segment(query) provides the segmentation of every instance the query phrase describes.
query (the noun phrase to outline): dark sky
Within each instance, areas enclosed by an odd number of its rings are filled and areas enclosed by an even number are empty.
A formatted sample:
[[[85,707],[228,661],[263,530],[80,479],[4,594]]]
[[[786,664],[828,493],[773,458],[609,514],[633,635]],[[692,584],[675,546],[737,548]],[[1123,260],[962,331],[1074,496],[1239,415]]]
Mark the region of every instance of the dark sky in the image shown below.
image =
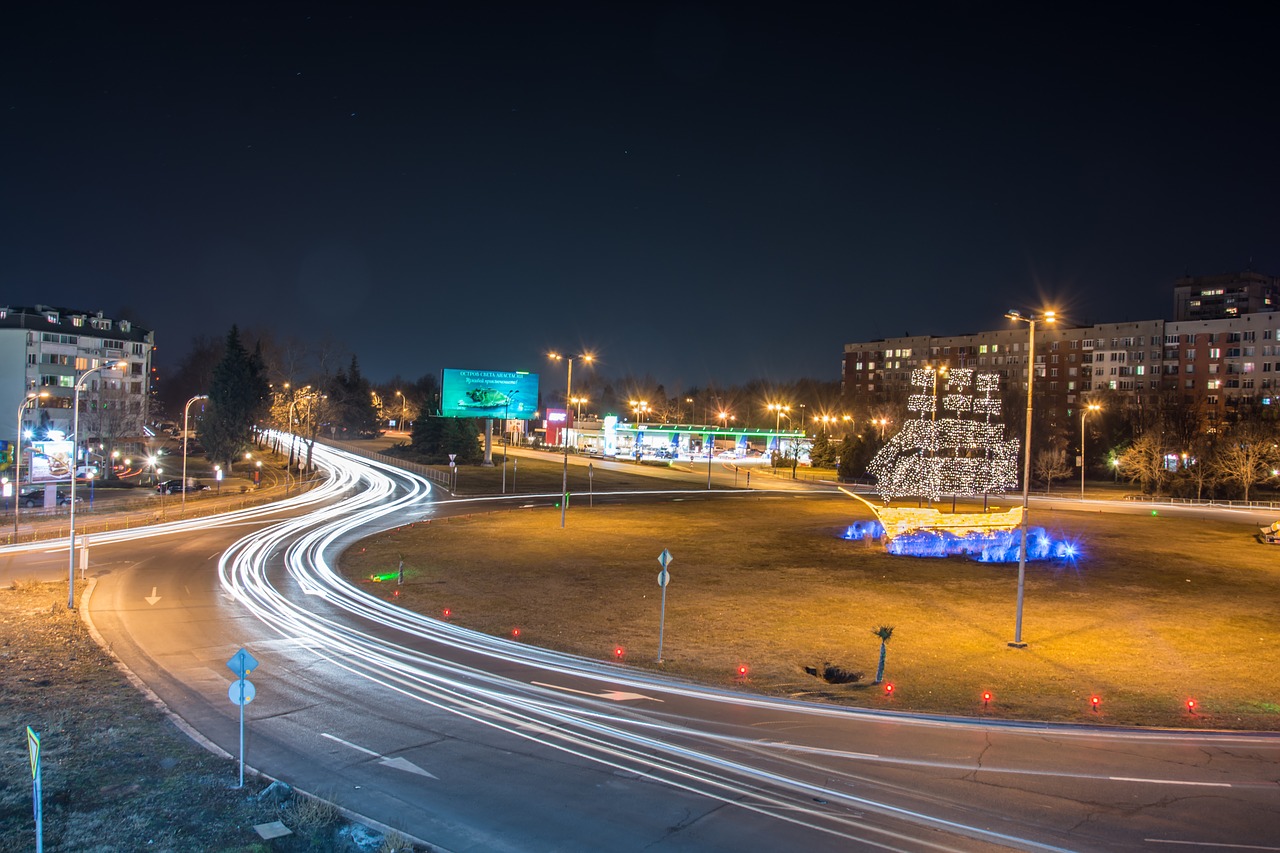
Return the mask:
[[[223,336],[231,324],[344,345],[374,380],[456,367],[550,371],[545,351],[594,349],[607,375],[651,374],[671,389],[751,379],[836,378],[844,342],[905,333],[956,334],[1001,326],[1005,309],[1053,303],[1083,323],[1167,317],[1176,275],[1247,269],[1280,275],[1280,105],[1274,19],[1205,7],[1150,16],[1055,4],[1017,12],[976,4],[889,4],[905,11],[871,14],[842,5],[599,3],[578,5],[457,3],[326,5],[143,4],[143,12],[59,3],[25,3],[0,25],[0,102],[4,163],[0,176],[0,302],[121,311],[156,329],[163,365],[172,366],[196,334]]]

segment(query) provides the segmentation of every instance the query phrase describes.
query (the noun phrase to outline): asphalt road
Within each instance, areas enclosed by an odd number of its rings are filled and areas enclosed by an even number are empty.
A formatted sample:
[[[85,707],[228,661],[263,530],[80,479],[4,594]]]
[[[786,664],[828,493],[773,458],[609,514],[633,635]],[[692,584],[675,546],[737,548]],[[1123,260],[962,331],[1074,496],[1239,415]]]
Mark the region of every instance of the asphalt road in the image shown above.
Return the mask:
[[[849,850],[853,849],[1280,850],[1280,738],[1271,735],[1153,732],[948,720],[814,706],[664,680],[605,662],[566,657],[417,616],[340,582],[326,568],[349,542],[378,530],[458,511],[473,512],[482,501],[435,502],[419,480],[389,471],[358,474],[358,465],[333,457],[333,486],[308,495],[310,506],[189,527],[149,539],[94,544],[91,618],[122,660],[192,728],[231,754],[238,754],[237,708],[226,697],[233,677],[225,662],[241,647],[259,659],[256,700],[246,708],[248,764],[447,850]],[[66,548],[8,556],[31,575],[66,576]]]

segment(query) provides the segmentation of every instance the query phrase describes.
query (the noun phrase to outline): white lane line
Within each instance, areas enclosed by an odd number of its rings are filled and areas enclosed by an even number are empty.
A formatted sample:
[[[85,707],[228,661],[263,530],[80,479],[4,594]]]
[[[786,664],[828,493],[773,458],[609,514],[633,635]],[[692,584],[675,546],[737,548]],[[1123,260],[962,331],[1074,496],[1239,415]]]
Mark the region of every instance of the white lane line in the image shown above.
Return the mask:
[[[1132,782],[1154,784],[1179,785],[1211,787],[1223,787],[1230,788],[1234,786],[1230,783],[1220,783],[1156,779],[1128,777],[1114,777],[1108,777],[1110,781]]]
[[[642,694],[619,691],[608,691],[601,693],[596,693],[542,682],[532,681],[531,684],[548,688],[617,702],[642,699],[662,703],[664,700]]]
[[[321,736],[339,743],[373,757],[381,757],[379,753],[357,745],[328,733],[321,733]]]
[[[1268,851],[1280,851],[1280,847],[1212,842],[1204,842],[1177,840],[1146,838],[1143,842],[1205,847],[1249,850]]]

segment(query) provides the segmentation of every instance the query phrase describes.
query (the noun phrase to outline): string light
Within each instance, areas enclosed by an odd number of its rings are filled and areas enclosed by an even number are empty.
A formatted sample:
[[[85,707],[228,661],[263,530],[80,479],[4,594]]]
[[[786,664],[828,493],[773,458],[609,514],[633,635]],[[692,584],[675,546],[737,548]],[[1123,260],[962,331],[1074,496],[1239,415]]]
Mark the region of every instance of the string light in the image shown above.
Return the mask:
[[[961,496],[999,494],[1018,485],[1017,460],[1020,444],[1017,438],[1005,440],[1003,423],[993,420],[1001,414],[998,373],[977,374],[970,368],[958,368],[945,373],[931,367],[912,369],[911,384],[922,389],[932,389],[931,393],[916,393],[908,396],[908,409],[920,417],[906,421],[901,429],[876,455],[866,469],[877,480],[877,489],[886,504],[897,498],[916,495],[938,501],[944,493]],[[939,385],[943,385],[942,408],[948,415],[938,420]]]

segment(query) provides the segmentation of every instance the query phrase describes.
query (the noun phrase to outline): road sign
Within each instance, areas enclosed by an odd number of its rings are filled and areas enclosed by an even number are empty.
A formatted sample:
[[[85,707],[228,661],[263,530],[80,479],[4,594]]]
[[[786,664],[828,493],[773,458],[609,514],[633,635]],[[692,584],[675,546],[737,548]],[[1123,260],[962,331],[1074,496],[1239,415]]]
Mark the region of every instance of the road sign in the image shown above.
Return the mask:
[[[449,458],[451,464],[455,462],[457,454],[451,453],[452,454],[448,454]]]
[[[248,651],[242,648],[227,661],[227,666],[241,679],[258,667],[259,663]]]
[[[664,570],[667,568],[674,558],[666,548],[662,552],[658,557],[658,561]]]
[[[670,578],[669,572],[664,568],[658,575],[658,585],[663,588],[664,588],[668,585]]]
[[[238,705],[246,705],[253,701],[256,695],[256,689],[252,682],[246,679],[238,679],[229,685],[228,696],[231,702]],[[241,701],[241,695],[243,695],[243,701]]]
[[[30,763],[33,779],[37,776],[39,765],[41,744],[40,743],[40,736],[28,725],[27,730]]]

